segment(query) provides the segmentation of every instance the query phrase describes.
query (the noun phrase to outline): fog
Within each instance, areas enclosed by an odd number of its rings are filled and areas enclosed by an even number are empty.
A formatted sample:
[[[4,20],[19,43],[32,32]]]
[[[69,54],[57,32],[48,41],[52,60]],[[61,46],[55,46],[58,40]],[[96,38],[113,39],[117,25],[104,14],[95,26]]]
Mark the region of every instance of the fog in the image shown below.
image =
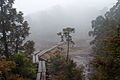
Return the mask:
[[[91,7],[95,7],[97,9],[101,9],[107,6],[107,7],[112,5],[117,1],[115,0],[15,0],[14,8],[15,7],[16,7],[18,11],[23,11],[25,15],[27,15],[31,13],[35,13],[35,12],[44,10],[49,9],[49,8],[54,6],[57,5],[64,7],[75,6],[81,7],[84,8]]]
[[[26,20],[28,21],[30,27],[31,27],[30,31],[31,33],[29,37],[29,39],[34,40],[36,43],[36,47],[39,48],[42,46],[54,45],[55,44],[59,41],[59,37],[56,34],[56,33],[61,31],[63,28],[68,27],[72,27],[76,29],[76,33],[73,35],[76,42],[80,42],[80,40],[84,41],[85,40],[90,40],[90,38],[88,35],[88,33],[91,29],[91,21],[97,17],[98,15],[102,15],[117,1],[115,0],[35,0],[16,0],[14,7],[16,7],[18,11],[22,11],[25,15],[24,15]]]

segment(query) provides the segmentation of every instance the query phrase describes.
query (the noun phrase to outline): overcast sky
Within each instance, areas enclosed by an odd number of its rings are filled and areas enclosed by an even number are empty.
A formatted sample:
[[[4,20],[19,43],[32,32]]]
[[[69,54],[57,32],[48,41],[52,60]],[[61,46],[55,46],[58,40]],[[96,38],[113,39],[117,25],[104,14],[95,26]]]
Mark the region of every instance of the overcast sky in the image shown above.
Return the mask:
[[[114,4],[116,1],[117,0],[16,0],[14,5],[15,9],[16,7],[18,11],[22,11],[25,15],[32,13],[33,13],[43,10],[49,9],[51,7],[58,5],[64,7],[74,6],[78,6],[83,8],[90,7],[94,7],[98,9],[103,9],[101,8],[107,7]]]

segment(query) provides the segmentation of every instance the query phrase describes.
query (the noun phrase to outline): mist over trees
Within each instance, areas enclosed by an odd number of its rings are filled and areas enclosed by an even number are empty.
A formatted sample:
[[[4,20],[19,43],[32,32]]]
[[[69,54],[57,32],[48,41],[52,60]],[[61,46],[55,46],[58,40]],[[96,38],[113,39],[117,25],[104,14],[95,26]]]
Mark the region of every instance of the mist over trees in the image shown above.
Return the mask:
[[[77,36],[79,36],[84,39],[90,39],[87,37],[89,37],[87,33],[85,32],[87,32],[91,29],[90,25],[91,27],[91,20],[95,18],[98,15],[105,12],[106,11],[100,11],[96,9],[91,7],[89,8],[82,8],[71,6],[73,7],[68,7],[64,8],[60,6],[54,6],[49,9],[35,13],[31,14],[26,16],[27,21],[31,24],[28,24],[31,26],[31,30],[30,33],[31,31],[30,39],[34,39],[34,40],[37,44],[36,44],[38,48],[39,47],[41,46],[37,45],[38,44],[40,44],[44,46],[47,42],[47,45],[52,44],[52,41],[56,42],[59,40],[55,38],[57,37],[56,33],[63,28],[68,27],[72,27],[76,29],[76,34],[74,34],[75,36],[74,35],[75,40],[81,39]]]
[[[105,12],[107,13],[103,16],[98,16],[95,21],[94,19],[92,22],[92,25],[93,31],[90,31],[89,34],[90,35],[94,37],[94,40],[90,43],[93,45],[92,50],[93,48],[93,52],[95,56],[94,55],[94,60],[91,62],[93,65],[95,72],[93,70],[93,75],[92,73],[91,78],[90,80],[120,80],[120,67],[119,69],[120,63],[120,13],[119,15],[120,11],[120,0],[118,0],[118,2],[109,10],[111,11]]]

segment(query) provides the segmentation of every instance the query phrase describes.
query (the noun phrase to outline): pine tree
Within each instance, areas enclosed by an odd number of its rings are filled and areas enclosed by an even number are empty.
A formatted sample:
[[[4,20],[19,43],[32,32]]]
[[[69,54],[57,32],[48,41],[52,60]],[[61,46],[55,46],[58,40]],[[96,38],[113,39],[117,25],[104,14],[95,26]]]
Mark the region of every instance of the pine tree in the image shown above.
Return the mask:
[[[10,30],[10,20],[9,22],[10,18],[8,17],[9,11],[9,9],[13,8],[12,7],[12,3],[13,5],[14,0],[0,0],[0,28],[1,36],[0,34],[1,40],[0,38],[1,48],[4,48],[1,50],[1,54],[3,54],[7,57],[5,58],[9,58],[10,52],[9,54],[8,47],[8,40],[7,37],[8,39],[7,35],[9,35],[9,30],[10,32],[9,28]]]
[[[27,21],[25,21],[23,17],[23,13],[21,12],[18,13],[15,8],[12,7],[12,6],[14,2],[14,0],[0,0],[0,54],[1,56],[5,56],[8,60],[9,58],[9,56],[15,53],[17,53],[21,51],[22,50],[22,46],[23,42],[29,34],[29,29]]]
[[[66,41],[67,43],[67,56],[66,61],[68,61],[69,57],[69,51],[70,43],[75,44],[72,39],[72,36],[70,34],[75,32],[75,30],[76,29],[72,28],[67,27],[69,28],[64,28],[62,32],[57,33],[58,36],[61,36],[61,42]],[[65,41],[64,39],[65,37]]]

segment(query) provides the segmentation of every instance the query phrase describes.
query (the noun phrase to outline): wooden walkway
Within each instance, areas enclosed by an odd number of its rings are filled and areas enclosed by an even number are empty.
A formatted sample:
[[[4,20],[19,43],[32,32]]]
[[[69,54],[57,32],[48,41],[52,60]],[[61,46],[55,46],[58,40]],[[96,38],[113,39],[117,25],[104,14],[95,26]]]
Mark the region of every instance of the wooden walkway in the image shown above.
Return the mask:
[[[60,42],[62,43],[59,43],[56,45],[46,50],[44,50],[40,52],[34,53],[33,56],[33,63],[39,63],[39,57],[41,57],[45,55],[47,53],[51,51],[59,46],[64,44],[64,42]]]
[[[41,62],[41,60],[38,60],[45,54],[58,47],[59,46],[65,44],[63,43],[58,43],[58,44],[49,49],[45,50],[41,52],[38,52],[32,55],[33,57],[33,63],[37,63],[38,65],[38,70],[36,80],[46,80],[46,63],[44,58]]]
[[[46,68],[45,61],[39,61],[38,68],[37,76],[36,80],[46,80]]]

